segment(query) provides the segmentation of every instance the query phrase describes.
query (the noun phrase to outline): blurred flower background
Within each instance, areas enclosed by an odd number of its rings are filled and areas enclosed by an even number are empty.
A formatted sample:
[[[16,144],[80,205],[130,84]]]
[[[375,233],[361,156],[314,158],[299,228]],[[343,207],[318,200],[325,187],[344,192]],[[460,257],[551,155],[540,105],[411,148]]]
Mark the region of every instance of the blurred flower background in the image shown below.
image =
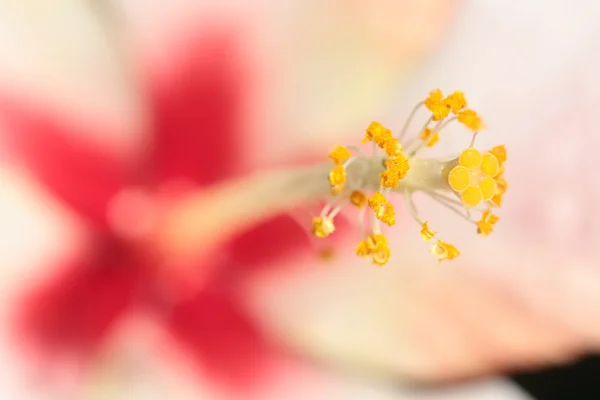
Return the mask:
[[[594,152],[600,143],[593,121],[599,96],[600,5],[588,0],[575,7],[568,1],[527,2],[422,0],[342,1],[79,1],[6,0],[0,3],[0,214],[1,294],[0,389],[6,398],[41,399],[257,398],[262,399],[525,399],[525,394],[493,375],[571,360],[596,350],[600,342],[599,255],[600,217],[595,209],[600,197],[594,174],[600,167]],[[390,243],[395,258],[380,270],[353,255],[349,219],[326,245],[310,238],[302,216],[307,214],[302,193],[295,195],[290,166],[322,162],[333,145],[359,142],[372,119],[398,131],[414,105],[436,87],[462,90],[490,127],[477,138],[482,149],[504,142],[510,155],[506,176],[510,185],[494,235],[478,239],[472,227],[423,200],[423,210],[463,252],[459,259],[439,265],[428,253],[407,211],[400,211]],[[455,154],[467,145],[463,134],[451,130],[432,154]]]

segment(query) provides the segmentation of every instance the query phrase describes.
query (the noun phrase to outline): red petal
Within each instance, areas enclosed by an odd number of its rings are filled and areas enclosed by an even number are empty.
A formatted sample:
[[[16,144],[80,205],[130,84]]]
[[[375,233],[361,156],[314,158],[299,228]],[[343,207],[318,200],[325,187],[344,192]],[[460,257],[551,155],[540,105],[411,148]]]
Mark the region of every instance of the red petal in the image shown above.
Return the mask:
[[[27,294],[16,318],[19,340],[23,340],[28,348],[32,348],[38,355],[54,357],[68,354],[83,357],[90,354],[133,300],[134,289],[138,286],[141,268],[137,265],[126,265],[119,248],[103,249],[100,258],[88,253],[86,258],[73,261],[64,266],[60,273]]]
[[[14,146],[14,150],[39,179],[44,184],[58,197],[69,205],[87,221],[102,229],[107,229],[106,206],[111,197],[131,179],[124,166],[121,158],[87,139],[86,132],[68,121],[58,119],[30,106],[22,104],[18,105],[3,101],[0,106],[3,119],[9,129],[7,136],[10,145]]]
[[[243,78],[244,68],[241,62],[237,44],[229,34],[215,33],[200,38],[198,47],[189,50],[177,61],[175,69],[165,84],[157,92],[154,99],[155,125],[155,160],[159,180],[191,180],[201,185],[206,185],[228,176],[239,169],[239,159],[243,148],[241,124],[242,99],[244,92]]]
[[[253,323],[244,312],[239,303],[226,292],[215,288],[207,288],[193,298],[177,305],[173,310],[168,322],[172,333],[185,348],[184,351],[189,355],[202,367],[202,371],[223,385],[233,389],[247,389],[251,386],[259,384],[267,371],[270,349],[265,339]]]

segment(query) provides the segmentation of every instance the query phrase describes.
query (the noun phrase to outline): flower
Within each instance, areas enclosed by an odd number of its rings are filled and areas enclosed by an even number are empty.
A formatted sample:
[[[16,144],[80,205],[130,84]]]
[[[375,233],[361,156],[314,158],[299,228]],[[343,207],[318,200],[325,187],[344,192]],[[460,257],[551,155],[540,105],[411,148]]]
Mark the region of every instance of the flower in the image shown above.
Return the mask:
[[[445,207],[477,226],[477,232],[481,235],[488,235],[499,218],[491,214],[490,208],[499,206],[507,184],[501,176],[506,158],[505,146],[497,146],[483,154],[473,147],[478,131],[483,125],[476,112],[465,108],[467,103],[463,93],[457,91],[444,99],[441,90],[436,89],[422,102],[417,105],[397,139],[393,136],[391,131],[378,122],[372,122],[367,128],[363,143],[374,142],[373,153],[368,157],[359,148],[353,157],[344,151],[344,164],[335,166],[330,175],[329,180],[334,190],[330,201],[317,220],[318,229],[312,228],[317,237],[327,236],[324,232],[334,232],[334,217],[342,210],[343,204],[331,209],[333,202],[356,204],[355,193],[376,189],[368,199],[368,205],[374,216],[370,229],[365,234],[363,226],[366,212],[359,213],[359,228],[362,239],[358,245],[356,254],[364,257],[371,256],[375,265],[382,266],[389,260],[390,252],[387,243],[375,246],[373,238],[377,238],[380,243],[385,237],[381,230],[380,221],[391,227],[396,224],[396,212],[388,197],[393,191],[403,193],[413,219],[421,225],[421,235],[425,241],[436,239],[430,250],[439,260],[451,260],[461,255],[456,247],[437,238],[437,233],[430,229],[427,222],[423,222],[412,198],[413,193],[421,191]],[[460,153],[458,157],[449,161],[419,158],[424,147],[432,147],[439,139],[441,130],[455,119],[475,131],[469,147]],[[398,139],[403,139],[413,116],[422,104],[433,114],[416,138],[402,147]],[[472,220],[472,212],[483,203],[486,207],[479,222]],[[385,156],[378,155],[377,149],[384,150]],[[456,116],[446,119],[452,111]],[[327,221],[327,230],[322,224]],[[434,120],[436,125],[429,126]]]

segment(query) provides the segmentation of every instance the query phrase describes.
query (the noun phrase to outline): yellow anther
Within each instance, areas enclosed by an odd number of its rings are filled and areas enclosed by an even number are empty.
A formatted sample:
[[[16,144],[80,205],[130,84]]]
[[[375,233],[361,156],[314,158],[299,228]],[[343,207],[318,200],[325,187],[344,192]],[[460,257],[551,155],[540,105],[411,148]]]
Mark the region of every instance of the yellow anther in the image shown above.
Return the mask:
[[[463,111],[458,114],[458,120],[468,128],[474,131],[478,131],[484,129],[485,125],[481,119],[475,111],[468,109]]]
[[[390,139],[388,139],[383,143],[382,147],[386,154],[391,157],[393,156],[400,155],[402,152],[402,147],[396,138],[394,138],[390,136]]]
[[[490,153],[485,153],[482,158],[481,169],[484,174],[489,177],[495,177],[499,173],[500,169],[499,161],[494,154]]]
[[[433,147],[439,140],[440,139],[439,132],[435,132],[431,138],[429,140],[426,145],[428,147]]]
[[[504,194],[506,191],[508,184],[507,186],[507,182],[504,178],[500,177],[496,177],[497,190],[497,194]]]
[[[480,204],[483,198],[482,190],[478,187],[474,186],[470,186],[462,192],[461,197],[464,204],[471,207],[474,207]]]
[[[423,140],[427,140],[430,136],[432,133],[432,129],[430,128],[425,128],[421,133],[419,137]]]
[[[454,190],[458,192],[462,192],[469,187],[471,180],[471,175],[469,169],[463,166],[455,166],[450,172],[448,176],[448,180],[450,187]]]
[[[437,121],[441,120],[446,117],[447,117],[450,111],[450,106],[442,100],[442,94],[441,90],[438,89],[431,91],[429,96],[425,99],[424,104],[428,110],[432,112],[432,120]]]
[[[315,217],[312,222],[312,233],[316,236],[320,238],[324,238],[331,234],[335,230],[335,226],[332,219],[328,217]]]
[[[428,223],[426,222],[425,221],[422,225],[421,234],[422,238],[426,241],[428,241],[432,239],[435,235],[437,233],[433,231],[428,227]]]
[[[382,148],[387,140],[393,139],[392,135],[390,130],[386,128],[378,122],[374,121],[369,126],[366,131],[366,135],[362,142],[366,143],[370,141],[374,141],[378,146]]]
[[[450,260],[454,259],[460,255],[460,253],[456,247],[448,243],[444,242],[440,240],[436,240],[438,241],[432,246],[430,251],[433,255],[437,257],[438,261],[440,262],[445,259]]]
[[[379,219],[390,227],[394,225],[396,221],[395,218],[395,210],[392,204],[388,202],[385,207],[385,210],[383,214]]]
[[[334,164],[338,165],[342,163],[346,160],[351,157],[351,152],[346,148],[342,146],[337,146],[336,148],[329,153],[329,157],[334,163]]]
[[[408,158],[401,154],[397,156],[389,159],[384,162],[388,170],[398,174],[402,180],[407,174],[410,167],[409,163]]]
[[[389,188],[397,188],[400,180],[405,178],[410,167],[408,160],[404,155],[400,154],[395,157],[393,157],[385,161],[385,164],[387,168],[381,175],[381,186]]]
[[[505,179],[501,177],[496,177],[495,182],[496,180],[497,189],[496,193],[492,198],[491,200],[496,206],[500,207],[501,206],[503,194],[505,193],[508,185]]]
[[[461,153],[458,160],[459,164],[469,169],[477,168],[481,165],[482,161],[482,154],[477,149],[473,148],[468,148]]]
[[[367,201],[367,197],[366,196],[363,192],[356,190],[350,194],[350,202],[354,205],[360,208],[364,207]]]
[[[482,236],[486,236],[490,234],[493,229],[493,225],[499,221],[499,217],[492,214],[489,209],[484,211],[482,215],[481,220],[476,223],[478,227],[477,233]]]
[[[346,180],[346,176],[344,167],[341,165],[336,165],[331,171],[329,175],[329,181],[332,186],[335,187],[339,186],[344,184]]]
[[[501,207],[502,203],[503,194],[496,194],[496,195],[492,197],[491,202],[493,202],[493,204],[499,207]]]
[[[387,240],[383,234],[375,234],[367,237],[367,239],[358,243],[356,250],[356,254],[359,256],[371,256],[374,265],[382,266],[386,264],[390,258],[391,252],[388,246]]]
[[[382,234],[372,234],[374,235],[370,235],[367,239],[367,243],[369,247],[369,249],[374,250],[384,247],[388,247],[388,242],[386,237]]]
[[[386,264],[390,258],[391,252],[388,246],[387,238],[381,234],[367,236],[365,240],[360,241],[356,247],[356,255],[362,257],[371,256],[374,264],[380,267]]]
[[[493,198],[497,191],[497,185],[496,181],[492,178],[488,177],[481,180],[479,187],[481,191],[482,195],[484,201],[487,201]]]
[[[504,145],[498,145],[491,149],[489,152],[495,156],[500,166],[502,166],[506,160],[507,156],[506,149]]]
[[[387,200],[384,195],[380,192],[374,192],[368,200],[369,207],[374,208],[379,206],[387,202]]]
[[[363,240],[358,243],[356,250],[356,255],[361,257],[368,256],[370,252],[370,250],[368,244],[366,240]]]
[[[467,106],[467,103],[463,92],[459,91],[455,91],[443,101],[450,107],[452,112],[456,114],[461,110]]]
[[[390,226],[395,225],[395,211],[393,205],[386,199],[384,195],[379,192],[375,192],[368,200],[369,207],[372,208],[376,218],[380,220]]]
[[[385,247],[386,248],[381,248],[374,251],[373,251],[372,255],[373,263],[378,266],[381,267],[385,265],[388,261],[391,255],[391,252],[389,248]]]
[[[400,175],[397,172],[389,170],[387,170],[380,174],[381,180],[380,184],[382,187],[391,188],[397,188],[401,179]]]

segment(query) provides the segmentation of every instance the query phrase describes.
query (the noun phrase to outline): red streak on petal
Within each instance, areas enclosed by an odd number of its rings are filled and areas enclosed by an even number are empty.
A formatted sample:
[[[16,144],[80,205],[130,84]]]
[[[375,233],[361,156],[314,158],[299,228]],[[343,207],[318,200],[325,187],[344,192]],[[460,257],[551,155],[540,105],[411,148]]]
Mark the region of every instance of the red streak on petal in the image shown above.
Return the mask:
[[[126,167],[123,159],[89,140],[84,128],[77,127],[67,121],[57,119],[41,110],[35,110],[30,106],[22,104],[18,105],[3,101],[0,105],[0,112],[8,128],[7,139],[18,155],[46,187],[78,213],[83,219],[104,230],[109,229],[106,217],[106,205],[115,193],[133,179],[130,170]]]
[[[196,361],[202,372],[232,390],[245,390],[257,384],[267,371],[267,362],[270,358],[270,348],[262,335],[245,313],[238,302],[226,292],[213,287],[208,287],[193,298],[181,303],[174,308],[169,323],[171,331],[184,347],[184,351]]]
[[[259,268],[270,265],[277,261],[284,263],[292,257],[307,253],[311,250],[310,226],[304,227],[300,226],[297,221],[287,214],[282,214],[256,225],[250,230],[240,235],[231,242],[227,250],[230,254],[232,259],[246,268]]]
[[[141,267],[137,265],[127,265],[119,250],[107,250],[100,260],[91,253],[84,258],[72,261],[64,265],[60,274],[54,276],[27,294],[16,317],[19,340],[24,341],[26,346],[33,349],[36,355],[53,358],[63,355],[74,355],[78,358],[89,356],[124,312],[131,304],[139,284]]]
[[[232,34],[217,32],[200,37],[176,62],[169,78],[154,94],[155,130],[154,159],[159,180],[190,180],[201,185],[210,184],[239,170],[243,135],[240,118],[244,91],[244,68],[235,39]]]

